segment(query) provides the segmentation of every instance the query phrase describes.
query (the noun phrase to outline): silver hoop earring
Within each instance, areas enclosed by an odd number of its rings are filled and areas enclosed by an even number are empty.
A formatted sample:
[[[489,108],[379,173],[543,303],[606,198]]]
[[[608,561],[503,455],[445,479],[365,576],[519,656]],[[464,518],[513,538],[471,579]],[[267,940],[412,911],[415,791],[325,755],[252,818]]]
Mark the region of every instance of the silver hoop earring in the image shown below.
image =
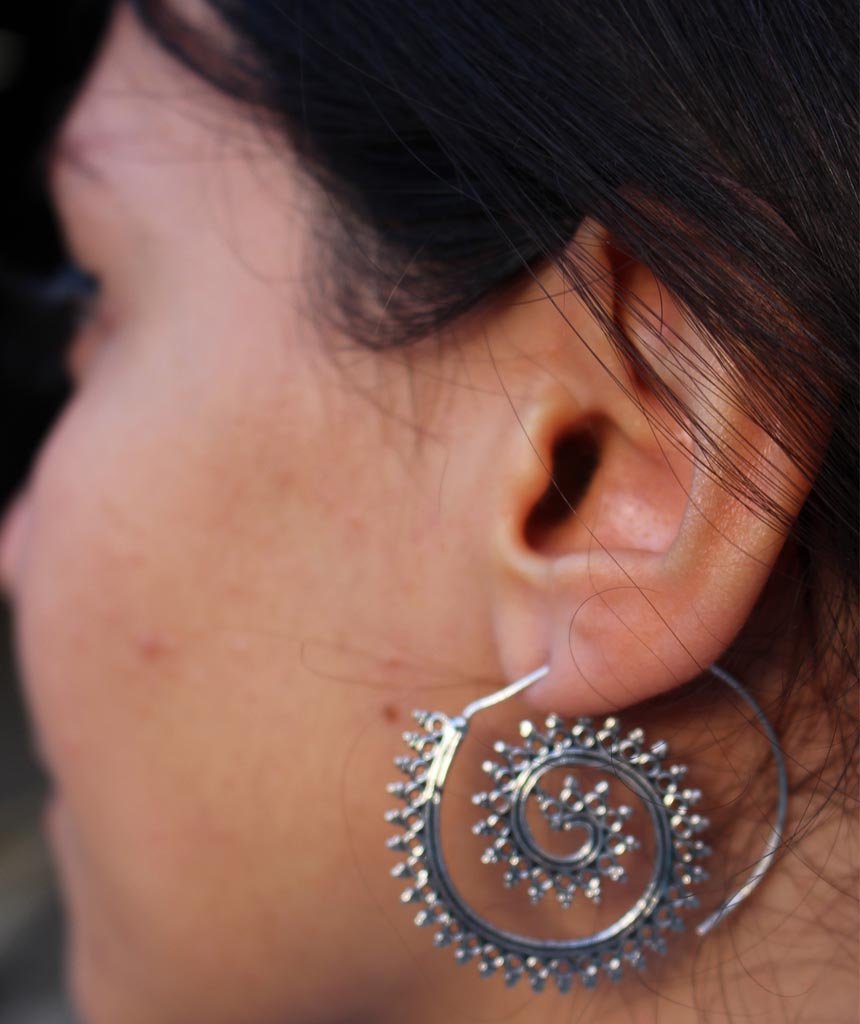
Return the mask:
[[[403,734],[413,753],[394,760],[407,779],[387,787],[404,804],[385,818],[403,830],[389,840],[388,847],[406,856],[391,872],[407,882],[400,901],[419,905],[414,924],[433,929],[436,946],[452,946],[458,962],[476,961],[482,976],[501,973],[509,986],[526,977],[535,991],[541,991],[551,978],[562,992],[577,982],[592,988],[603,974],[618,981],[626,965],[643,969],[646,951],[666,952],[665,932],[684,929],[682,914],[697,905],[695,886],[707,877],[702,863],[710,852],[701,835],[709,823],[693,809],[701,794],[685,785],[686,767],[667,763],[668,746],[662,741],[647,746],[641,728],[623,733],[617,717],[607,717],[600,725],[581,717],[570,726],[552,714],[541,728],[522,721],[518,744],[495,743],[498,759],[484,762],[494,788],[473,798],[486,814],[473,829],[488,842],[483,861],[503,864],[505,885],[524,884],[533,903],[553,893],[562,907],[570,907],[579,893],[587,900],[599,900],[603,883],[621,880],[638,842],[624,831],[632,809],[607,802],[608,781],[603,780],[584,790],[577,781],[577,770],[598,771],[620,781],[646,807],[654,834],[654,866],[644,893],[619,919],[591,936],[567,940],[538,939],[497,928],[470,907],[455,887],[443,855],[440,838],[440,810],[446,779],[473,715],[511,698],[549,673],[547,665],[469,706],[453,719],[441,713],[414,712],[421,731]],[[747,701],[770,744],[777,767],[778,801],[771,837],[747,882],[694,930],[704,936],[752,893],[770,867],[782,839],[787,805],[787,778],[781,747],[760,706],[740,683],[715,664],[707,670]],[[585,840],[577,851],[560,857],[540,845],[526,817],[526,802],[534,798],[550,829],[583,832]],[[558,797],[547,793],[540,784],[546,773],[561,767],[567,774]]]

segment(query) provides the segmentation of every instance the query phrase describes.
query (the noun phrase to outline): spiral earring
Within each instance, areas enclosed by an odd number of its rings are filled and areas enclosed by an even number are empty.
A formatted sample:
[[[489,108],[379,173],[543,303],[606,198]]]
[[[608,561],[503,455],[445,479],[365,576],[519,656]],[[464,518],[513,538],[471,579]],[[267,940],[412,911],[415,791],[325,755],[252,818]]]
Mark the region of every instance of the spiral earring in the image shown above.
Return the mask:
[[[598,725],[583,717],[568,725],[552,714],[540,728],[528,721],[521,722],[518,744],[495,743],[496,759],[483,763],[493,788],[472,798],[486,813],[473,830],[488,842],[482,860],[503,865],[506,886],[524,884],[533,903],[553,893],[562,907],[569,908],[577,895],[598,902],[604,884],[622,880],[639,843],[626,831],[632,808],[610,804],[608,778],[587,788],[576,777],[584,770],[617,779],[646,807],[654,834],[654,864],[644,893],[617,920],[591,936],[566,940],[538,939],[497,928],[468,905],[453,883],[440,844],[440,811],[446,779],[473,716],[518,694],[549,673],[545,666],[469,706],[452,719],[441,713],[413,712],[421,731],[403,734],[413,753],[394,759],[407,779],[389,785],[389,792],[403,801],[403,806],[387,813],[386,819],[403,830],[389,840],[388,847],[406,856],[391,872],[407,882],[400,901],[419,905],[414,924],[433,929],[436,946],[452,946],[458,962],[476,961],[482,977],[500,972],[509,986],[526,977],[535,991],[541,991],[551,978],[564,993],[577,981],[591,989],[603,974],[618,981],[626,965],[643,969],[646,952],[666,953],[665,932],[684,929],[683,913],[698,905],[694,887],[707,877],[702,863],[710,852],[701,835],[709,823],[693,809],[702,794],[685,784],[686,767],[667,763],[668,746],[663,740],[648,746],[641,728],[624,733],[614,715]],[[770,867],[782,839],[787,805],[787,779],[782,751],[772,727],[751,694],[723,669],[713,664],[708,671],[736,692],[750,707],[770,743],[778,775],[778,802],[771,836],[751,875],[738,891],[695,928],[702,937],[752,893]],[[561,856],[541,846],[526,816],[527,803],[533,799],[550,830],[580,831],[586,838],[575,852]],[[557,797],[540,785],[546,774],[562,768],[566,777]]]

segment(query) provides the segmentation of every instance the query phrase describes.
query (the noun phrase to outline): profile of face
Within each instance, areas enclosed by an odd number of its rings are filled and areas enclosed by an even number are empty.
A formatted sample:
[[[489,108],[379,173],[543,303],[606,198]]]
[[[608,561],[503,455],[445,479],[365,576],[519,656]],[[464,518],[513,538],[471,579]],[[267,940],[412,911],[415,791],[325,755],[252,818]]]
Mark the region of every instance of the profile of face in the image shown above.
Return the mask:
[[[629,373],[586,306],[550,268],[491,300],[444,335],[407,349],[375,353],[337,335],[317,309],[325,203],[286,147],[244,109],[171,60],[120,4],[99,56],[59,135],[50,186],[74,258],[100,279],[100,297],[69,352],[75,388],[4,527],[1,571],[15,611],[17,649],[38,748],[55,787],[48,827],[68,911],[68,975],[88,1024],[258,1024],[402,1020],[405,995],[459,991],[466,1006],[479,984],[433,952],[396,906],[383,818],[400,732],[414,706],[453,710],[546,662],[551,673],[524,698],[540,711],[581,714],[627,707],[691,678],[721,654],[749,616],[785,539],[696,468],[687,435]],[[662,307],[663,322],[618,311],[623,328],[658,352],[669,350],[668,329],[696,347],[695,331],[643,266],[619,268],[606,233],[588,217],[571,243],[587,255],[608,306],[622,284],[648,308]],[[545,501],[558,446],[586,438],[591,444],[575,514]],[[732,408],[725,421],[758,441],[756,456],[780,468],[799,507],[806,486],[789,461]],[[451,1005],[418,1001],[409,1020],[434,1020]],[[483,986],[474,1003],[489,1014],[509,1004]]]

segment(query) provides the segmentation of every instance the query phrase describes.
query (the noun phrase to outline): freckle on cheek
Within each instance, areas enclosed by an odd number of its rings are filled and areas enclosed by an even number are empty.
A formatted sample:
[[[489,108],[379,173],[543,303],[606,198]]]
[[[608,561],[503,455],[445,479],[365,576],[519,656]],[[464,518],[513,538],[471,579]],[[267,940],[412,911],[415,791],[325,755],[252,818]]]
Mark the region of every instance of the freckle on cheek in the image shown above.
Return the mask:
[[[145,634],[135,638],[134,643],[135,649],[141,661],[150,664],[160,662],[173,651],[173,644],[164,636],[156,634]]]
[[[385,721],[389,723],[394,723],[399,720],[400,714],[398,708],[392,704],[385,704],[382,708],[382,716]]]

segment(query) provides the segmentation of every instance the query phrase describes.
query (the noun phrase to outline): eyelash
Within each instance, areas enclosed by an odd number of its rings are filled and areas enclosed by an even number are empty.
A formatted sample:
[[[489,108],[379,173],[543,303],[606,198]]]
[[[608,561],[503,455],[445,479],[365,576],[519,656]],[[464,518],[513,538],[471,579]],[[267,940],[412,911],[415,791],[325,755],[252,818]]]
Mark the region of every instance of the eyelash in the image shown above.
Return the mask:
[[[40,336],[46,339],[48,347],[58,356],[65,378],[76,378],[81,374],[73,368],[81,365],[81,353],[90,350],[93,339],[99,335],[91,331],[91,327],[98,327],[102,286],[98,276],[78,264],[69,262],[48,275],[17,275],[6,284],[43,324]]]
[[[3,271],[0,280],[4,290],[35,311],[47,313],[64,313],[69,316],[74,324],[83,319],[88,319],[101,290],[101,282],[97,276],[79,265],[70,262],[48,275],[20,274]]]
[[[68,315],[73,332],[79,330],[93,318],[101,289],[101,284],[97,276],[77,264],[69,263],[61,268],[49,277],[41,280],[34,287],[34,299],[45,308],[61,310]]]

